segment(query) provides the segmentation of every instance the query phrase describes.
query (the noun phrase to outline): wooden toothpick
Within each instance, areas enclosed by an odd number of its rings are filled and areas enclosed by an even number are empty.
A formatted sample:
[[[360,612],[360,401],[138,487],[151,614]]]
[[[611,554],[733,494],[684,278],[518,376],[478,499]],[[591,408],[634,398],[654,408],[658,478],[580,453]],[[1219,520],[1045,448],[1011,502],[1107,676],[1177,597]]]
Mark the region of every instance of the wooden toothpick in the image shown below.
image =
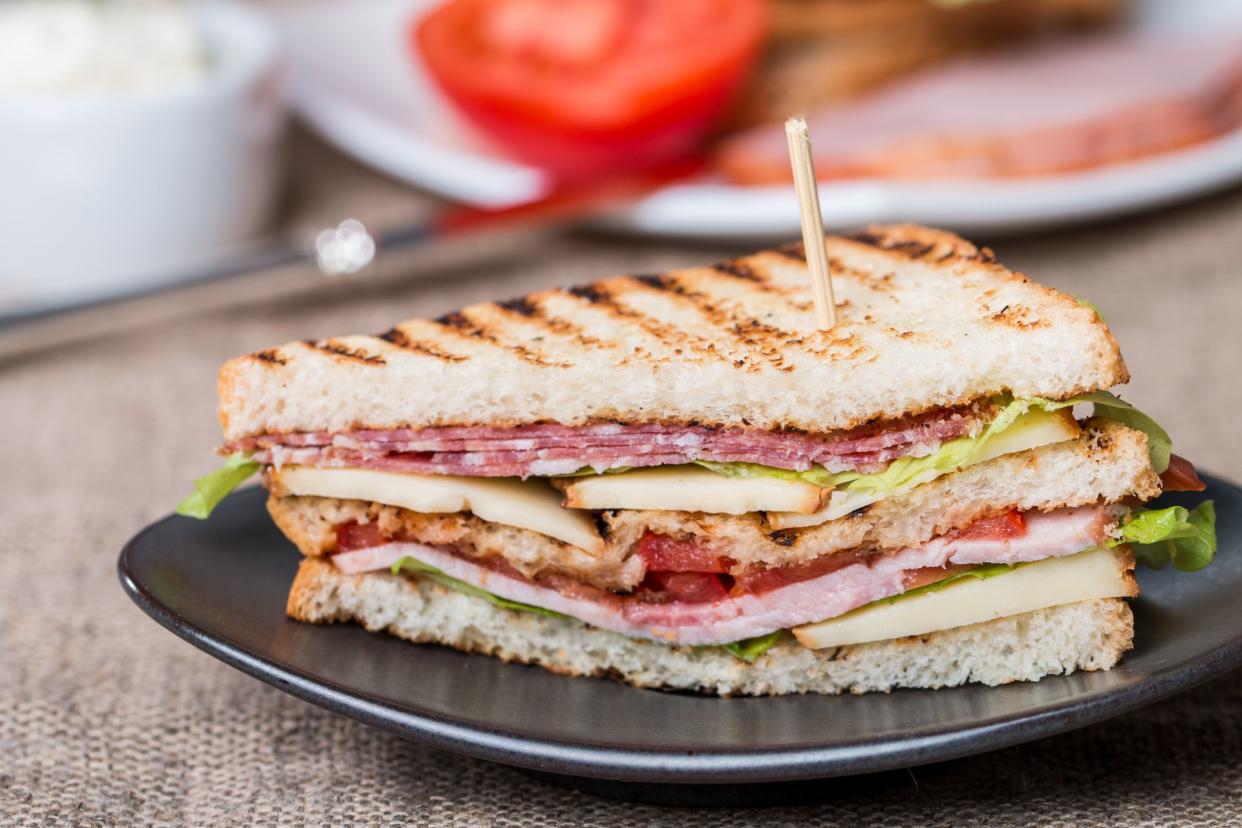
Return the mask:
[[[822,330],[830,330],[836,323],[835,302],[826,247],[824,230],[812,158],[808,125],[804,117],[789,118],[785,125],[801,219],[801,226],[807,263],[810,271],[817,326]]]

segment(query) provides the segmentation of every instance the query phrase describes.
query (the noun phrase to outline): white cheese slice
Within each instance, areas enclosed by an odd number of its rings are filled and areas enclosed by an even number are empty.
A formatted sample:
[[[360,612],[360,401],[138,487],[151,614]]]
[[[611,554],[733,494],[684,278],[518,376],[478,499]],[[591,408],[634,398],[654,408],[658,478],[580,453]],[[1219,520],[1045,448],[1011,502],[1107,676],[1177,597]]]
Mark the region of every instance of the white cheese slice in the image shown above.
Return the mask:
[[[975,465],[1002,456],[1069,440],[1078,437],[1081,431],[1070,408],[1052,412],[1046,412],[1040,409],[1033,409],[1017,419],[1010,427],[992,436],[972,459],[968,465]]]
[[[582,509],[640,509],[694,511],[727,514],[743,514],[759,511],[775,511],[805,513],[814,512],[826,503],[830,490],[805,482],[774,477],[727,477],[697,466],[676,466],[637,470],[623,473],[598,475],[576,479],[565,487],[565,506]]]
[[[492,478],[396,473],[364,469],[288,466],[272,472],[272,480],[291,494],[364,500],[426,513],[470,512],[485,520],[537,532],[597,554],[603,554],[604,543],[591,517],[583,513],[564,508],[559,494],[543,479],[520,481],[509,478]]]
[[[1077,554],[1017,566],[1012,571],[985,579],[963,578],[941,589],[912,595],[894,602],[872,604],[839,617],[796,628],[793,632],[798,641],[808,648],[815,649],[894,639],[964,626],[1060,605],[1098,598],[1131,597],[1137,594],[1137,587],[1128,572],[1129,561],[1125,554],[1110,549],[1094,549]]]
[[[1005,430],[992,436],[983,446],[981,451],[960,468],[978,464],[1002,455],[1020,452],[1072,439],[1078,436],[1080,430],[1069,409],[1051,413],[1036,409],[1026,413]],[[905,493],[948,472],[930,469],[925,473],[915,477],[899,487],[886,491],[871,489],[851,491],[848,484],[834,491],[824,507],[810,515],[791,511],[768,514],[768,524],[776,530],[814,526],[837,519],[880,500]]]

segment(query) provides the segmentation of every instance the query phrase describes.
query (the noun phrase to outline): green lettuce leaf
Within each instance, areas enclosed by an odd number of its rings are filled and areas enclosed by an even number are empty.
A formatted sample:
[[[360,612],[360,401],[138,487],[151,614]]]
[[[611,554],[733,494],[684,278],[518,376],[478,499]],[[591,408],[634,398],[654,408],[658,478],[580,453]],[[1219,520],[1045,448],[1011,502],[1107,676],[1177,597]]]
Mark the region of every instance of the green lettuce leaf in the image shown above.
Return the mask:
[[[228,457],[224,466],[196,480],[194,484],[195,491],[181,502],[176,509],[176,514],[199,519],[206,519],[218,504],[231,492],[260,469],[260,464],[251,460],[249,455],[243,452],[236,452]]]
[[[1098,306],[1086,298],[1071,294],[1077,303],[1092,310],[1100,321],[1104,321],[1104,318]]]
[[[782,629],[765,635],[720,645],[724,649],[736,657],[748,663],[752,662],[779,642],[785,634]]]
[[[1201,502],[1192,512],[1179,505],[1157,510],[1142,510],[1133,514],[1120,529],[1120,537],[1109,544],[1114,546],[1123,543],[1130,543],[1137,560],[1147,566],[1160,569],[1171,561],[1176,569],[1183,571],[1197,571],[1212,563],[1217,547],[1215,528],[1216,519],[1213,501]]]
[[[836,485],[840,476],[832,473],[821,467],[817,467],[806,471],[798,471],[744,462],[718,462],[697,460],[692,463],[726,477],[752,478],[757,477],[771,477],[794,481],[805,482],[824,487]]]
[[[881,472],[870,474],[859,474],[855,472],[846,472],[837,476],[837,486],[843,488],[848,492],[865,492],[876,495],[885,494],[923,483],[967,465],[975,454],[981,450],[988,436],[986,432],[978,438],[961,438],[943,443],[935,453],[921,457],[904,457],[894,460]]]
[[[447,575],[440,570],[410,556],[405,556],[394,563],[391,568],[392,574],[398,574],[403,570],[419,573],[450,589],[487,601],[493,605],[507,609],[533,613],[547,617],[565,619],[569,616],[547,609],[506,599]]]

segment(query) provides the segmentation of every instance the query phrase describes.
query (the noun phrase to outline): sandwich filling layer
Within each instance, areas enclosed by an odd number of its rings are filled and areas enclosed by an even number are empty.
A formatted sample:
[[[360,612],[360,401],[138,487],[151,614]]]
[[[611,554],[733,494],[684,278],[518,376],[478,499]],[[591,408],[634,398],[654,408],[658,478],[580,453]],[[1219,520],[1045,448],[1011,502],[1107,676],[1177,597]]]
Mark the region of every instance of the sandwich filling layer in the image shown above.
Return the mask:
[[[523,425],[509,428],[469,427],[271,434],[230,443],[224,450],[253,452],[255,462],[273,465],[345,466],[411,473],[501,477],[554,476],[572,474],[587,468],[602,472],[610,469],[684,464],[697,461],[753,464],[803,472],[819,466],[831,472],[877,471],[896,458],[925,456],[935,451],[943,441],[974,434],[987,422],[987,402],[964,408],[936,410],[924,414],[829,435],[736,428],[726,429],[676,425],[607,423],[577,427],[552,424]]]
[[[499,557],[479,560],[468,558],[449,548],[383,539],[377,532],[346,530],[343,550],[331,558],[337,569],[350,574],[406,568],[415,573],[431,571],[508,602],[577,619],[593,626],[631,636],[687,645],[718,645],[762,636],[784,629],[833,618],[863,606],[935,582],[981,564],[1016,564],[1073,554],[1103,544],[1119,516],[1116,507],[1082,507],[1051,512],[1007,513],[976,522],[963,530],[899,551],[874,555],[861,550],[827,555],[803,565],[734,571],[730,561],[657,535],[644,539],[641,552],[647,565],[646,577],[635,591],[622,595],[561,576],[525,577]]]
[[[1093,422],[1075,439],[1003,456],[944,475],[844,517],[806,528],[776,529],[771,522],[775,513],[723,514],[695,511],[620,509],[598,512],[564,508],[548,482],[406,475],[365,470],[294,467],[268,471],[263,478],[271,492],[268,508],[277,524],[307,557],[325,557],[354,547],[398,540],[454,549],[473,559],[500,557],[529,579],[553,572],[615,592],[630,592],[642,582],[648,567],[643,557],[659,552],[732,561],[727,574],[812,563],[825,555],[864,550],[872,553],[914,547],[998,513],[1120,502],[1127,497],[1150,498],[1159,492],[1159,482],[1150,467],[1142,434],[1114,423]],[[747,490],[754,480],[719,477],[718,483]],[[585,527],[595,532],[587,541],[573,540]],[[731,497],[719,484],[709,490],[718,498]],[[542,497],[517,497],[528,489],[538,489]],[[598,478],[625,478],[645,471]]]

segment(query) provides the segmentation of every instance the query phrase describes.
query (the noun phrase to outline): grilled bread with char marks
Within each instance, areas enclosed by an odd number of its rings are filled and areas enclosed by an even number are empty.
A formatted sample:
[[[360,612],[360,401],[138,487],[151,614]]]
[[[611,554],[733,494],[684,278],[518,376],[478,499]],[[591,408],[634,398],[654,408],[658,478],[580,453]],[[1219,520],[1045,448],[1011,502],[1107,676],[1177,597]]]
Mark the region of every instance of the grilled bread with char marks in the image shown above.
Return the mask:
[[[473,305],[435,320],[411,320],[379,336],[350,336],[313,342],[295,342],[229,361],[219,376],[220,416],[226,441],[267,433],[471,425],[503,426],[547,422],[576,425],[605,421],[688,424],[829,432],[936,408],[965,404],[997,393],[1058,398],[1116,385],[1129,379],[1115,340],[1092,310],[997,264],[990,252],[949,233],[912,226],[890,226],[828,239],[840,321],[830,332],[815,329],[806,263],[800,246],[786,247],[711,266],[648,276],[622,276],[579,287],[546,291],[505,302]]]

